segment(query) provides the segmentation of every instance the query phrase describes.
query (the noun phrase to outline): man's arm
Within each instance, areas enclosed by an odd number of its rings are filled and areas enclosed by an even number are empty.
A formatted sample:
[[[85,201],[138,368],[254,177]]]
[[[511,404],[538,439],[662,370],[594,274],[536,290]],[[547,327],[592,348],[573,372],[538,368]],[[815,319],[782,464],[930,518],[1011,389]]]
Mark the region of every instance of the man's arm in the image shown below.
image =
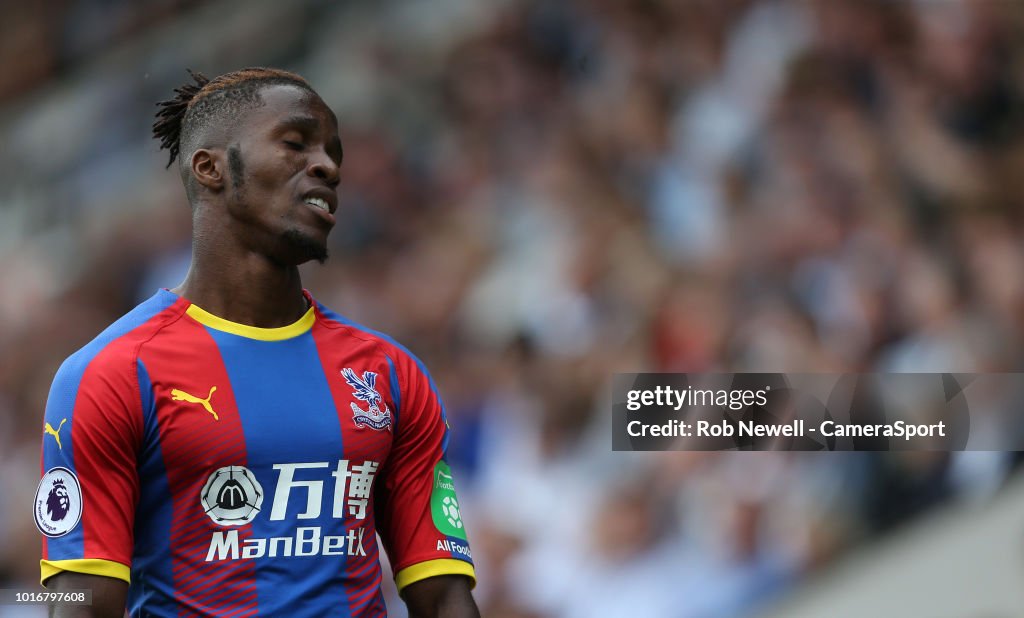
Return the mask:
[[[470,581],[467,577],[459,575],[444,575],[427,578],[409,585],[403,590],[402,595],[408,607],[410,618],[480,618],[480,613],[470,592]]]
[[[124,618],[128,587],[127,582],[116,578],[65,571],[50,578],[47,582],[47,589],[56,592],[87,589],[92,591],[92,606],[58,605],[50,607],[50,618]]]
[[[375,520],[377,530],[394,572],[395,582],[413,618],[475,618],[480,615],[470,591],[475,583],[475,575],[466,530],[455,491],[453,473],[446,459],[448,427],[439,395],[422,364],[404,349],[396,348],[389,359],[391,378],[387,383],[398,388],[391,396],[395,411],[392,448],[375,487]]]

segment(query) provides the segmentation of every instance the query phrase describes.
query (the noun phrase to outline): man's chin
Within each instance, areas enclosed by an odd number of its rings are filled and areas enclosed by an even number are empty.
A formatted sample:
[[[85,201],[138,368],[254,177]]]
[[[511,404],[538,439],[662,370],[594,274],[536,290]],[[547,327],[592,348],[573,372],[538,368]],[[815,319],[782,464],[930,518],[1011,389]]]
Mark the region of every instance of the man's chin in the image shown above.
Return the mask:
[[[291,228],[284,232],[283,237],[289,246],[289,251],[294,257],[296,264],[301,264],[309,261],[314,260],[322,264],[328,257],[328,253],[325,240],[316,238],[295,228]]]

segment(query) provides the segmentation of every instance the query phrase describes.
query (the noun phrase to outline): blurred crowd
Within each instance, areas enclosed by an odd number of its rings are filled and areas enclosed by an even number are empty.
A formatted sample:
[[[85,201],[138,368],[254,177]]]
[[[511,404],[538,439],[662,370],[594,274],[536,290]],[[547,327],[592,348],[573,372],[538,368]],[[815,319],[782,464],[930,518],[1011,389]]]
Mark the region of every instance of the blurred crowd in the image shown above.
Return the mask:
[[[615,371],[1008,372],[1024,368],[1024,3],[991,1],[520,0],[357,3],[126,2],[121,21],[96,14],[109,3],[81,0],[44,15],[20,8],[38,31],[57,34],[11,53],[49,54],[0,87],[0,260],[0,588],[37,579],[39,540],[28,513],[39,472],[40,421],[51,378],[61,360],[154,290],[179,284],[189,260],[189,214],[179,180],[147,135],[154,103],[186,80],[185,66],[213,74],[251,64],[274,64],[304,74],[338,113],[345,152],[339,221],[327,263],[304,268],[304,283],[320,301],[358,322],[391,334],[425,360],[445,399],[453,434],[450,453],[478,570],[477,597],[486,617],[748,616],[860,547],[877,541],[947,500],[985,500],[994,494],[1019,462],[1014,453],[612,453],[608,386]]]

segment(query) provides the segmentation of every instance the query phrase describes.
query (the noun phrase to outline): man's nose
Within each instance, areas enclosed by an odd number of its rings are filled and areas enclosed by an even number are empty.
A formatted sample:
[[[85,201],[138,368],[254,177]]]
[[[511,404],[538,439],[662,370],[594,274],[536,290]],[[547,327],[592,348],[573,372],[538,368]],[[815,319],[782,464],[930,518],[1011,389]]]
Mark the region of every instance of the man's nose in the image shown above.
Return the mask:
[[[339,167],[325,152],[321,151],[311,162],[307,170],[308,174],[324,181],[333,188],[339,184]]]

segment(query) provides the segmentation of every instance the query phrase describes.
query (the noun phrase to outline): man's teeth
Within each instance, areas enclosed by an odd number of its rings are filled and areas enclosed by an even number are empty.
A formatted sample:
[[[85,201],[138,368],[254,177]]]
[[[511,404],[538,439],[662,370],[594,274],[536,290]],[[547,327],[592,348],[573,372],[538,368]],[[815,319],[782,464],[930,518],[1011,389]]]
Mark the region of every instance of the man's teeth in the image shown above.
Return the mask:
[[[326,201],[321,198],[311,197],[305,199],[305,203],[325,211],[329,211],[329,207]]]

